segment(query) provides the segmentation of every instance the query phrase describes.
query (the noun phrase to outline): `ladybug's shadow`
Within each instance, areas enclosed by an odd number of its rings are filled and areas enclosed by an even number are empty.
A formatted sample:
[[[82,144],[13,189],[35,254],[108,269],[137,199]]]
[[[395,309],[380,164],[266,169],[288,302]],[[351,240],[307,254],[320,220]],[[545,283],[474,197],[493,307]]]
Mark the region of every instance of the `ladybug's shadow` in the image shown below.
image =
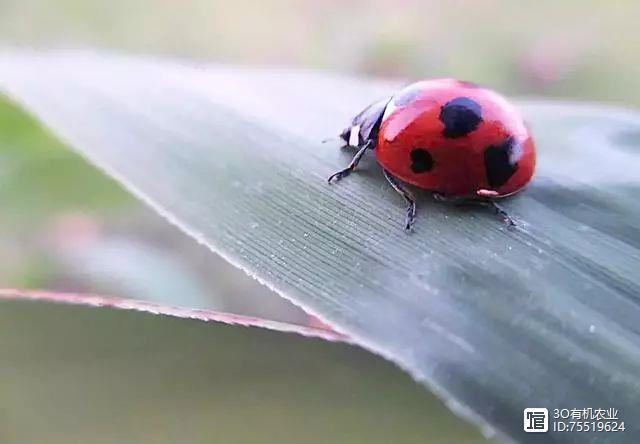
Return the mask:
[[[412,194],[415,199],[418,213],[424,212],[429,213],[435,213],[462,218],[473,215],[486,213],[487,217],[496,217],[492,213],[496,211],[484,202],[471,199],[458,199],[438,197],[436,192],[421,189],[398,180],[402,185],[406,189]],[[380,188],[381,192],[392,198],[397,199],[404,204],[402,196],[394,190],[392,185],[385,178],[382,168],[376,160],[375,153],[370,151],[363,156],[354,172],[361,180]],[[343,147],[342,155],[347,159],[353,158],[353,151],[348,147]],[[349,180],[348,177],[342,180]]]
[[[487,203],[471,199],[458,199],[444,198],[435,192],[418,188],[414,186],[408,185],[408,187],[414,194],[417,206],[429,212],[439,212],[462,217],[466,217],[477,214],[479,212],[488,214],[490,218],[493,211]]]

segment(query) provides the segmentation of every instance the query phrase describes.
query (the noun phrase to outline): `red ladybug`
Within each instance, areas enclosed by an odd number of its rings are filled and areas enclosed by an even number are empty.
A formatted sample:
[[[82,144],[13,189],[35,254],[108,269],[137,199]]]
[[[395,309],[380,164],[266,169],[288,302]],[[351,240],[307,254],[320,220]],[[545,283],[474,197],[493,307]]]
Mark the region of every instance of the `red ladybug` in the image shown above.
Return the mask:
[[[403,182],[432,192],[435,199],[459,202],[472,201],[491,206],[509,225],[515,225],[507,213],[498,206],[494,199],[511,195],[523,189],[533,177],[536,160],[535,147],[529,131],[517,110],[504,97],[493,91],[453,79],[436,79],[413,83],[391,97],[375,103],[364,109],[340,135],[347,145],[359,149],[348,167],[332,175],[328,180],[340,180],[353,171],[366,151],[372,148],[386,178],[393,188],[404,197],[408,204],[405,229],[410,230],[415,218],[415,199]]]

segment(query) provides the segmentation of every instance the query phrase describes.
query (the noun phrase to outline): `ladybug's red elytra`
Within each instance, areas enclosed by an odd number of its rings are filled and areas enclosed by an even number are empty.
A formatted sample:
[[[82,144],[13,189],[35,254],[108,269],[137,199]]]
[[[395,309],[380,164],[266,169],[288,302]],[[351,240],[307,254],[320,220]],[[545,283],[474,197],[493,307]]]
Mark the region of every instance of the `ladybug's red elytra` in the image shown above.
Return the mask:
[[[523,189],[530,181],[534,172],[536,160],[535,147],[530,133],[518,111],[500,94],[473,84],[452,79],[423,80],[410,85],[390,97],[375,103],[364,109],[339,136],[347,145],[359,149],[348,167],[332,175],[328,180],[340,180],[353,171],[366,151],[373,150],[386,178],[393,188],[404,197],[408,205],[405,229],[410,230],[414,222],[416,209],[414,197],[404,184],[409,184],[430,191],[437,200],[461,202],[471,201],[490,206],[510,225],[515,225],[511,218],[494,200],[511,195]]]

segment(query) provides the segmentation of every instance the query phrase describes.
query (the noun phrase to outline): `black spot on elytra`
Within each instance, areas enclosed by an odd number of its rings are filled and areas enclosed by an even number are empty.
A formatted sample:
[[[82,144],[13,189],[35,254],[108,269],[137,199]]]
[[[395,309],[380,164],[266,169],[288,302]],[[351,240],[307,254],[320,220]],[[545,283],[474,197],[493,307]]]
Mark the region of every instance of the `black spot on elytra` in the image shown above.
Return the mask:
[[[444,126],[443,135],[448,138],[455,138],[462,137],[477,129],[482,121],[481,108],[479,104],[473,100],[466,97],[459,97],[446,103],[441,109],[439,117]]]
[[[508,137],[504,142],[499,145],[489,146],[484,153],[484,160],[488,184],[492,188],[496,188],[505,184],[516,171],[518,167],[517,162],[513,161],[513,152],[517,147],[517,143],[513,137]]]
[[[405,88],[396,94],[393,98],[393,105],[400,107],[405,106],[412,102],[421,92],[421,88],[417,85],[412,85]]]
[[[434,163],[433,159],[431,155],[426,149],[417,148],[412,150],[410,154],[411,160],[411,170],[415,173],[422,173],[430,171],[433,167]]]

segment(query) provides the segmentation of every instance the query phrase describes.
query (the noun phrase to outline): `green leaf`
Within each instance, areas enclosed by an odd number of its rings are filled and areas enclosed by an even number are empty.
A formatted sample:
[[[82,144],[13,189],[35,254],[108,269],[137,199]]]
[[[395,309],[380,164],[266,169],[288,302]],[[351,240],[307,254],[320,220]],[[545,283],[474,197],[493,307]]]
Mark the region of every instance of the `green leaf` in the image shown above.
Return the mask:
[[[304,443],[348,442],[384,443],[393,442],[420,442],[425,435],[433,443],[467,443],[482,442],[478,433],[448,413],[445,407],[393,366],[353,346],[259,328],[197,322],[133,312],[2,300],[3,296],[31,298],[142,309],[167,314],[310,333],[310,329],[216,313],[179,311],[127,301],[75,295],[9,292],[0,290],[0,378],[2,421],[0,436],[3,443],[45,442],[52,444],[75,442],[107,443],[128,442],[173,443],[177,442]]]
[[[526,103],[522,105],[539,147],[539,168],[531,188],[503,203],[520,227],[509,230],[485,210],[439,204],[422,195],[415,233],[402,232],[403,202],[388,188],[374,162],[364,163],[358,173],[337,185],[326,185],[326,176],[344,165],[352,154],[318,141],[339,131],[362,106],[391,92],[395,85],[305,72],[201,66],[85,53],[31,54],[9,53],[0,59],[0,89],[37,116],[65,141],[190,235],[284,296],[318,316],[361,345],[395,362],[440,395],[454,411],[483,426],[486,434],[502,433],[525,442],[535,437],[521,431],[524,407],[570,408],[615,407],[627,422],[627,432],[606,439],[620,441],[640,432],[633,419],[640,415],[640,305],[640,204],[640,116],[633,112],[571,104]],[[581,434],[559,435],[561,441],[583,441]]]
[[[108,177],[96,173],[95,168],[66,147],[22,110],[10,103],[0,95],[0,200],[3,209],[0,221],[0,281],[5,287],[42,288],[110,294],[194,308],[205,307],[284,321],[302,323],[308,322],[309,315],[253,280],[176,229]],[[260,304],[254,301],[259,294]]]

